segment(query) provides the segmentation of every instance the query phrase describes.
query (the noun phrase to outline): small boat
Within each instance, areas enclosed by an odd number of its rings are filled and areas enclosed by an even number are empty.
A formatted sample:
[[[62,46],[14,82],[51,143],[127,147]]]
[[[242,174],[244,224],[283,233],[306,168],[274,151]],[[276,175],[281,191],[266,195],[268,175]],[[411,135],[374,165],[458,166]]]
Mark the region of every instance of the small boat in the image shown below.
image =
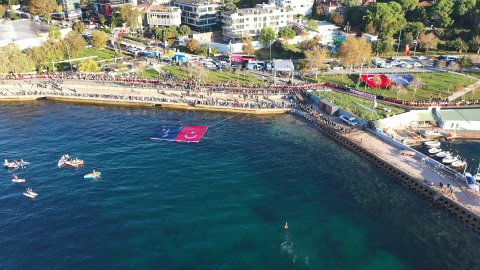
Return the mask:
[[[469,188],[474,191],[479,192],[479,187],[478,185],[471,174],[470,173],[466,173],[464,174],[466,182]]]
[[[26,190],[27,191],[22,194],[24,195],[31,198],[36,198],[37,195],[38,197],[38,194],[34,192],[33,192],[31,188],[27,188]]]
[[[433,141],[428,141],[424,143],[428,148],[437,148],[442,144],[439,141],[435,140]]]
[[[18,183],[22,183],[26,182],[26,179],[19,178],[15,173],[12,177],[12,182]]]
[[[453,163],[453,162],[458,160],[458,157],[457,156],[453,156],[449,155],[451,156],[446,156],[446,157],[442,159],[442,163],[449,164]]]
[[[100,177],[101,176],[101,172],[100,172],[93,170],[93,172],[91,173],[89,173],[85,175],[84,176],[85,179],[96,179]]]
[[[443,151],[441,150],[443,149],[437,148],[432,148],[427,151],[431,154],[436,154]]]
[[[29,162],[25,161],[22,159],[19,161],[15,160],[12,162],[10,162],[6,159],[5,158],[3,165],[8,168],[11,169],[25,168],[26,166],[30,164]]]
[[[65,165],[70,167],[74,167],[78,168],[79,167],[83,167],[84,165],[84,161],[80,159],[76,158],[71,160],[65,161]]]
[[[434,156],[441,158],[443,158],[447,156],[451,156],[453,154],[448,151],[443,151],[438,153]]]
[[[66,154],[62,155],[62,156],[58,162],[57,165],[60,168],[62,168],[66,166],[65,163],[66,162],[70,160],[70,156],[67,154]]]
[[[441,137],[443,136],[442,133],[441,133],[437,131],[432,130],[428,130],[426,131],[425,132],[425,136],[429,137],[433,137],[433,138],[437,137]]]
[[[456,160],[451,163],[451,167],[455,169],[459,169],[464,168],[467,164],[467,162],[463,160]]]

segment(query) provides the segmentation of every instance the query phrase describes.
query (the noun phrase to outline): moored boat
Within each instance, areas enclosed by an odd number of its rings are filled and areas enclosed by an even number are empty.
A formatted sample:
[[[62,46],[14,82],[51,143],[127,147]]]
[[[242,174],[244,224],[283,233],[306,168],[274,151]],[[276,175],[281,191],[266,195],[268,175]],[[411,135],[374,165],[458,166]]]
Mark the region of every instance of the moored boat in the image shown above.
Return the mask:
[[[456,160],[451,163],[451,167],[455,169],[460,169],[464,168],[467,164],[468,163],[464,160]]]
[[[443,149],[437,148],[432,148],[428,150],[429,154],[436,154],[443,151],[441,150]]]
[[[469,188],[474,191],[479,192],[479,187],[475,180],[471,174],[467,172],[467,173],[464,174],[465,178],[465,180]]]
[[[429,137],[433,137],[433,138],[437,137],[441,137],[443,136],[442,133],[441,133],[437,131],[432,130],[428,130],[426,131],[425,132],[425,136]]]
[[[449,155],[451,156],[446,156],[446,157],[442,159],[442,163],[449,164],[453,163],[453,162],[458,160],[458,157],[457,156],[453,156]]]
[[[93,170],[93,172],[91,173],[89,173],[85,175],[84,176],[85,179],[96,179],[100,177],[101,176],[101,172],[100,172]]]
[[[433,140],[435,141],[428,141],[424,143],[428,148],[437,148],[442,144],[437,140]]]
[[[441,158],[443,158],[447,156],[451,156],[453,154],[448,151],[443,151],[438,153],[434,156]]]

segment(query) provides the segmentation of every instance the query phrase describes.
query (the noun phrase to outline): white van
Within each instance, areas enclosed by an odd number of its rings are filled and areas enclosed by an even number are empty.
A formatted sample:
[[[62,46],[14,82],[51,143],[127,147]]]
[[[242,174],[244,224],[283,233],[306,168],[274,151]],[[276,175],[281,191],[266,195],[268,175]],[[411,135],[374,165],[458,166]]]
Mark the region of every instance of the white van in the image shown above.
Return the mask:
[[[341,115],[340,118],[342,121],[351,126],[355,126],[359,124],[358,123],[357,121],[354,117],[350,117],[345,115]]]

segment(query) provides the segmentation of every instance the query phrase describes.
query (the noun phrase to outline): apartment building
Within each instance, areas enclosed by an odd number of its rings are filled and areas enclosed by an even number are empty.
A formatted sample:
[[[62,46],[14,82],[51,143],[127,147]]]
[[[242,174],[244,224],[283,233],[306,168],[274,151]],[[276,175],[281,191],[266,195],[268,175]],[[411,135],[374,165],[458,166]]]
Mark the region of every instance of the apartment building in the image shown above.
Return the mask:
[[[311,15],[312,11],[312,8],[314,4],[314,0],[269,0],[269,4],[273,4],[280,7],[292,9],[294,13],[293,14],[306,16],[307,15]]]
[[[237,42],[241,41],[242,37],[248,35],[252,36],[254,39],[258,39],[259,32],[265,27],[270,27],[278,31],[278,30],[291,24],[294,20],[295,13],[292,9],[280,7],[270,4],[258,4],[253,8],[237,9],[222,13],[223,31],[224,39],[227,41]]]
[[[136,8],[140,13],[139,22],[141,22],[141,25],[148,27],[167,27],[171,25],[179,26],[181,23],[181,12],[180,8],[176,7],[166,6],[154,4],[153,5],[146,4],[142,5],[138,5]]]
[[[199,31],[210,31],[213,27],[217,26],[218,18],[219,14],[219,10],[222,5],[219,1],[207,0],[174,0],[173,5],[180,8],[182,13],[181,16],[181,23],[188,25],[194,30]]]

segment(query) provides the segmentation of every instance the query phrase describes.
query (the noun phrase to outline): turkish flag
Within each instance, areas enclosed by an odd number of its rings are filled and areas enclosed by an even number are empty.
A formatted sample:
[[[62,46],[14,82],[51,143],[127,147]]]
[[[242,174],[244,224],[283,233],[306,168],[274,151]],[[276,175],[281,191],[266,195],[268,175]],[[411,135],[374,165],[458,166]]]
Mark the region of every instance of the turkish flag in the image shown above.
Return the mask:
[[[186,126],[182,128],[182,129],[175,138],[174,140],[180,142],[197,142],[197,143],[201,141],[208,128],[208,126]]]

